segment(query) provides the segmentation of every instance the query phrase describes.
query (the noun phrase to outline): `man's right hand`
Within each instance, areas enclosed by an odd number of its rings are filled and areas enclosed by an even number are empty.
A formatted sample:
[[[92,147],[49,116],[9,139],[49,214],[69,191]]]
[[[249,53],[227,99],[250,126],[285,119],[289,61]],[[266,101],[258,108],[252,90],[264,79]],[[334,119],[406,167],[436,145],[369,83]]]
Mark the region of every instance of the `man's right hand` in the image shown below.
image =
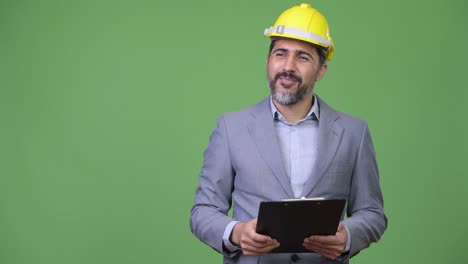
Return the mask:
[[[231,234],[231,242],[236,245],[240,246],[244,255],[249,256],[255,256],[262,255],[271,251],[276,248],[280,245],[278,241],[268,236],[262,235],[255,232],[256,228],[257,220],[256,218],[246,222],[240,222],[235,225]]]

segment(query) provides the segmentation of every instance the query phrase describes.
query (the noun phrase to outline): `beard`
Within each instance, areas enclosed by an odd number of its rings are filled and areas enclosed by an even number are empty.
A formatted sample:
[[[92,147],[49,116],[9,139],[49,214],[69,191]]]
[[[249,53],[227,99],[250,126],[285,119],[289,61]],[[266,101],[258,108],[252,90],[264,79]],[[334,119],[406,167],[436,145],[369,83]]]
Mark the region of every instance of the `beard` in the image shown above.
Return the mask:
[[[275,77],[269,80],[269,86],[273,99],[279,103],[283,105],[291,105],[296,103],[300,101],[304,98],[306,94],[312,91],[313,85],[310,86],[302,85],[302,79],[300,76],[294,75],[292,72],[284,71],[276,74]],[[282,92],[278,91],[276,84],[279,78],[286,77],[293,80],[297,82],[298,87],[295,92],[288,92],[290,91]]]

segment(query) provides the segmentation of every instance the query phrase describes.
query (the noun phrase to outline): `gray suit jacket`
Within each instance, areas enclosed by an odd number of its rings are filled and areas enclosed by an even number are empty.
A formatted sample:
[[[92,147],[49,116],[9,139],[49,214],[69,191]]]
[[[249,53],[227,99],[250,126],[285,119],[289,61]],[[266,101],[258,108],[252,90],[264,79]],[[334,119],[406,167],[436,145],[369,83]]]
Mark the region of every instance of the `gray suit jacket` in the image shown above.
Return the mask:
[[[258,104],[234,113],[223,115],[217,120],[217,126],[211,135],[209,144],[204,154],[204,159],[195,196],[195,203],[192,209],[190,222],[192,231],[199,239],[224,255],[224,263],[335,263],[314,253],[292,254],[267,254],[260,257],[245,256],[240,252],[231,255],[223,250],[223,234],[226,227],[231,220],[248,221],[257,216],[260,202],[266,200],[278,200],[294,197],[288,176],[284,168],[275,131],[268,97]],[[366,122],[334,110],[317,96],[320,110],[318,158],[315,172],[306,183],[302,196],[311,197],[340,198],[347,200],[346,213],[348,217],[342,221],[351,233],[351,245],[349,254],[342,257],[339,261],[347,263],[349,258],[379,239],[386,229],[387,221],[383,209],[383,202],[374,149]],[[233,208],[232,217],[227,216],[232,204]]]

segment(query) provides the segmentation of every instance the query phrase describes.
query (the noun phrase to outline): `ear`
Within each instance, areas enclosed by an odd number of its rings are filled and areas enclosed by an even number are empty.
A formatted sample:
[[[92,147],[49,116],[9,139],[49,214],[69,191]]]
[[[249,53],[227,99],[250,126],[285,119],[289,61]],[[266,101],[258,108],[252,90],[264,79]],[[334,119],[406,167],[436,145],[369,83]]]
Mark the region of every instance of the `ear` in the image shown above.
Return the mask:
[[[316,81],[320,81],[324,76],[328,68],[328,66],[325,62],[324,64],[322,64],[320,68],[318,73],[317,74]]]

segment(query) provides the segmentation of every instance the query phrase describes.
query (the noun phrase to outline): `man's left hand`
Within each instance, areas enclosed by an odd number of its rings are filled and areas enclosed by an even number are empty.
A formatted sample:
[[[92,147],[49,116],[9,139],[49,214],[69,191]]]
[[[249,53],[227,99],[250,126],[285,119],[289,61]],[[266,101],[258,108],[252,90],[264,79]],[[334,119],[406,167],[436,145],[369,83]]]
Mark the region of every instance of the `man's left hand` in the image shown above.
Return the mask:
[[[330,259],[336,259],[342,254],[347,242],[347,231],[343,224],[340,223],[337,231],[335,235],[331,236],[311,236],[304,239],[303,247],[304,247]]]

